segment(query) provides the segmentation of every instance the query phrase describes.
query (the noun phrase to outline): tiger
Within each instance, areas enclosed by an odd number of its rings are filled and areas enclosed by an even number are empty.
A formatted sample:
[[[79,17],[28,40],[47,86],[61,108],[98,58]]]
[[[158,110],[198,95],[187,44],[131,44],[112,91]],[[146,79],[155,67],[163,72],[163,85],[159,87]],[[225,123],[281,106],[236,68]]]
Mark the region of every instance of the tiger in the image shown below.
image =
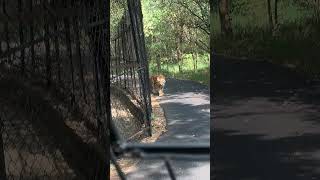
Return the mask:
[[[163,90],[166,82],[165,77],[166,76],[159,74],[161,75],[154,75],[150,77],[150,85],[151,83],[152,92],[153,94],[157,94],[159,96],[163,96],[164,94]]]

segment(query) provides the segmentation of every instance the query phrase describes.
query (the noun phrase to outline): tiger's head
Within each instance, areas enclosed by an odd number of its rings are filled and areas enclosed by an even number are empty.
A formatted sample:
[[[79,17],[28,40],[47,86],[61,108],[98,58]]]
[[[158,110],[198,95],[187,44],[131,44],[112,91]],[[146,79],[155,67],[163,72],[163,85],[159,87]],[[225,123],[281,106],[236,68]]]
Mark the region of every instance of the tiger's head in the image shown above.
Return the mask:
[[[151,83],[152,91],[154,94],[158,94],[159,96],[163,96],[164,94],[163,90],[166,82],[165,77],[166,76],[160,75],[152,75],[150,79]]]

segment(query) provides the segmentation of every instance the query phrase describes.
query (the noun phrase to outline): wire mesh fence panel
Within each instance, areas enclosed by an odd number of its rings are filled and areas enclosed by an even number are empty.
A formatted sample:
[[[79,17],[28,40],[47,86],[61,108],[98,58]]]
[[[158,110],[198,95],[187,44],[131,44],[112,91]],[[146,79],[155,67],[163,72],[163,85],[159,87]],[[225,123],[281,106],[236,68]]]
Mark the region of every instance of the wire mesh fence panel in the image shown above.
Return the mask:
[[[0,167],[4,167],[5,173],[0,170],[0,175],[5,174],[8,179],[55,179],[59,177],[63,179],[100,179],[108,177],[108,164],[107,155],[109,150],[108,145],[108,123],[107,114],[110,108],[108,103],[109,91],[107,84],[109,80],[109,30],[108,26],[109,16],[109,2],[101,0],[24,0],[0,0],[0,59],[1,69],[0,74],[2,97],[6,103],[3,107],[19,102],[20,106],[3,111],[2,132],[0,157],[4,157],[5,161]],[[7,96],[11,93],[6,86],[14,88],[10,81],[17,81],[23,92],[24,96],[14,100],[13,96]],[[28,108],[22,108],[27,113],[11,119],[9,115],[25,103]],[[37,113],[31,118],[24,117],[32,114],[29,108],[33,108]],[[44,109],[51,112],[46,114],[49,118],[41,117]],[[25,97],[37,99],[26,102]],[[35,104],[39,101],[44,104]]]
[[[111,61],[110,63],[111,67],[110,74],[111,85],[114,86],[114,91],[111,90],[112,95],[114,93],[119,96],[112,98],[114,96],[111,95],[111,102],[113,111],[112,116],[113,120],[117,127],[115,128],[120,128],[119,123],[120,121],[124,122],[124,120],[119,120],[119,113],[121,110],[121,106],[125,106],[131,111],[125,115],[127,120],[132,115],[135,117],[136,121],[142,121],[142,125],[136,131],[131,133],[131,137],[145,131],[149,135],[151,135],[150,120],[151,122],[151,104],[149,84],[149,74],[143,34],[141,7],[140,1],[133,1],[127,0],[123,15],[120,20],[111,40]],[[115,103],[117,100],[122,99],[122,105]],[[124,100],[125,96],[129,97],[126,101]],[[125,139],[130,138],[130,136],[126,136]],[[134,121],[134,117],[130,119]],[[122,92],[120,96],[120,91]]]
[[[7,107],[5,109],[1,107],[2,113],[1,118],[3,123],[2,132],[2,137],[3,145],[2,143],[3,152],[5,167],[4,171],[6,175],[1,178],[6,179],[71,179],[76,178],[76,174],[63,157],[62,153],[56,145],[50,136],[46,136],[37,130],[21,111],[17,111],[17,108]]]

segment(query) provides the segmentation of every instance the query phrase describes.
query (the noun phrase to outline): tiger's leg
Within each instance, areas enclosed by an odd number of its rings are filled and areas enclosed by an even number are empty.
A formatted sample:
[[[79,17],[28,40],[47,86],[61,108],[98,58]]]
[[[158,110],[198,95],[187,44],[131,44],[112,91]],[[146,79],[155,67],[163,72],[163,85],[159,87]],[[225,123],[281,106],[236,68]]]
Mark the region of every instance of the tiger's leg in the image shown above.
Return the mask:
[[[164,95],[163,88],[162,86],[159,91],[159,96],[163,96]]]
[[[151,88],[151,92],[152,94],[156,94],[153,80],[151,77],[150,82]]]
[[[158,90],[157,90],[156,86],[153,86],[153,90],[152,91],[154,95],[157,95],[158,94]]]

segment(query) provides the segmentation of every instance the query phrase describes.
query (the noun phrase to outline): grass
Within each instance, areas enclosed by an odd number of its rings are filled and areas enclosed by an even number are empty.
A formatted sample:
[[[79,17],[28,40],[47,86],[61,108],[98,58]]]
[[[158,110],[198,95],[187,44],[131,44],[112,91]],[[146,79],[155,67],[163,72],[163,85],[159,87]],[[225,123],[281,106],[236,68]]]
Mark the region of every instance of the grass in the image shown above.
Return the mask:
[[[220,35],[220,26],[217,13],[212,17],[218,20],[214,22],[215,29],[213,27],[214,44],[216,51],[223,54],[235,56],[242,56],[256,58],[262,58],[271,60],[276,63],[283,64],[294,64],[300,71],[304,72],[308,75],[314,76],[320,74],[320,54],[318,53],[320,46],[318,39],[320,38],[320,25],[311,17],[312,13],[307,13],[306,10],[302,9],[293,3],[289,3],[286,1],[279,1],[279,22],[280,24],[277,36],[273,36],[268,30],[267,17],[266,10],[261,10],[259,5],[248,14],[254,14],[254,16],[248,16],[232,14],[232,25],[234,33],[232,38],[225,38]]]
[[[196,81],[203,84],[209,85],[210,79],[209,56],[208,54],[200,55],[198,56],[197,61],[197,69],[194,69],[194,63],[191,54],[185,54],[182,61],[181,66],[181,71],[179,71],[179,67],[178,64],[170,63],[164,63],[161,65],[161,69],[160,73],[168,77],[180,79],[184,79]],[[150,64],[150,73],[152,74],[156,74],[158,73],[156,64],[153,59]]]

